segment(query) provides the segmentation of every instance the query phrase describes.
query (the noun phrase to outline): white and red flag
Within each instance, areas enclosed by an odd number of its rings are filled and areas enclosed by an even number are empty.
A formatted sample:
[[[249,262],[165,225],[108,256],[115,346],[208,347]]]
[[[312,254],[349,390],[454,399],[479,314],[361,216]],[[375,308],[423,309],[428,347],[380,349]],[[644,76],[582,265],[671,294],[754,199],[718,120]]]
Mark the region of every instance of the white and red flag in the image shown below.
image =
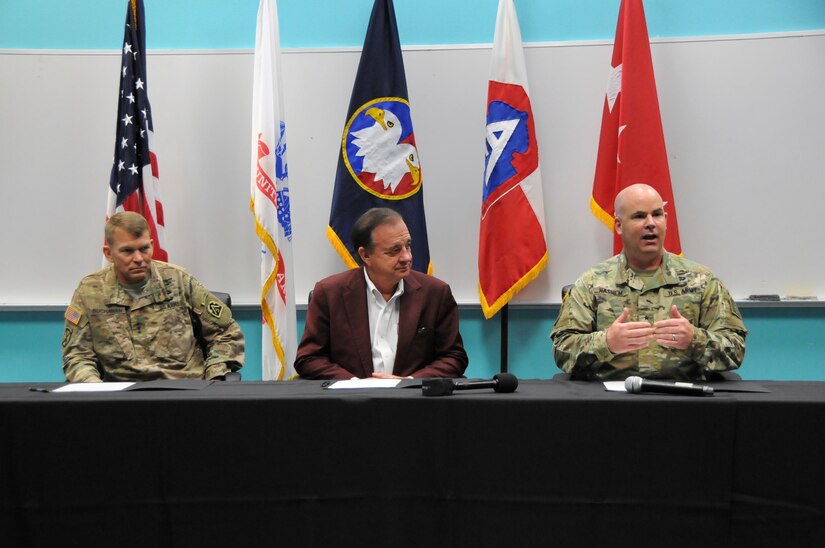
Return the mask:
[[[286,140],[282,94],[280,82],[280,60],[277,9],[275,0],[261,0],[259,4],[254,61],[252,117],[251,198],[250,206],[255,219],[255,230],[262,243],[261,252],[261,277],[262,285],[261,302],[263,327],[262,340],[262,379],[267,380],[288,380],[294,376],[294,363],[297,346],[297,320],[295,307],[292,250],[292,229],[288,177]]]
[[[492,54],[492,66],[488,89],[485,163],[478,257],[480,302],[486,318],[491,318],[522,289],[537,277],[549,260],[545,234],[542,185],[534,120],[529,94],[520,30],[513,0],[500,0]]]

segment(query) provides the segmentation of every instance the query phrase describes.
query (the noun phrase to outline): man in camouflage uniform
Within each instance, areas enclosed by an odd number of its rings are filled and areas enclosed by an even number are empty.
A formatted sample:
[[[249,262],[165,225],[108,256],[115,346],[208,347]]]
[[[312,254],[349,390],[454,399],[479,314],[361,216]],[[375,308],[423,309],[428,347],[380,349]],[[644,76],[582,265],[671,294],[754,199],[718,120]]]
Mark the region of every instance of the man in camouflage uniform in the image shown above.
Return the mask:
[[[244,360],[244,338],[239,326],[232,318],[230,310],[180,267],[152,260],[153,243],[146,220],[138,213],[124,212],[113,215],[106,224],[104,254],[112,265],[85,277],[80,283],[65,314],[65,328],[62,343],[64,372],[67,380],[74,382],[100,382],[104,380],[222,379],[227,373],[241,368]]]
[[[632,375],[683,380],[705,380],[714,373],[738,368],[744,359],[746,330],[739,312],[729,292],[708,268],[665,251],[666,215],[662,198],[651,186],[637,183],[621,191],[616,197],[614,225],[623,242],[624,251],[584,273],[566,296],[551,334],[554,356],[557,366],[574,378],[592,380],[620,380]]]

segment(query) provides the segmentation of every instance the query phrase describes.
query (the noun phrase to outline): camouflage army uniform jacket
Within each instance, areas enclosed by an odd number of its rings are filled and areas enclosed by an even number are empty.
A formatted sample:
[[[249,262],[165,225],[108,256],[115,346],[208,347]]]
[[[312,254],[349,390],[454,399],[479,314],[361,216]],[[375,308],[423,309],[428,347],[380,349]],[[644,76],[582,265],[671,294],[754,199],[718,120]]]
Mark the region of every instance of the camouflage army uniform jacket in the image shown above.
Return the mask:
[[[665,252],[662,264],[652,279],[642,280],[627,266],[624,252],[587,271],[574,285],[565,300],[550,336],[553,341],[554,358],[559,368],[576,378],[592,380],[620,380],[632,375],[679,379],[705,380],[708,372],[736,369],[743,362],[747,332],[738,309],[728,291],[709,269],[690,260]],[[629,313],[628,321],[645,321],[651,323],[671,317],[670,307],[674,304],[694,328],[692,342],[684,351],[662,346],[654,340],[642,350],[615,355],[610,351],[606,342],[606,331],[627,306]]]
[[[66,321],[62,343],[64,373],[68,381],[183,379],[211,379],[242,367],[244,359],[244,338],[239,326],[232,318],[230,310],[212,295],[194,278],[179,267],[158,261],[151,261],[151,276],[139,297],[134,299],[118,284],[114,268],[109,266],[84,278],[80,283],[65,314]]]

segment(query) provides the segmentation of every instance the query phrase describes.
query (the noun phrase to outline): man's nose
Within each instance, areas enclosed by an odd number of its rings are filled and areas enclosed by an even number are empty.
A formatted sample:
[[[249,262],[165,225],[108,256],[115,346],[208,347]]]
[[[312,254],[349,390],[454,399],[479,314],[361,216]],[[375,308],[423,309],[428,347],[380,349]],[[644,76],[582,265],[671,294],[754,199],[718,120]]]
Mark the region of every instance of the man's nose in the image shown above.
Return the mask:
[[[404,262],[411,262],[412,258],[412,254],[411,249],[407,248],[405,248],[402,252],[401,260]]]

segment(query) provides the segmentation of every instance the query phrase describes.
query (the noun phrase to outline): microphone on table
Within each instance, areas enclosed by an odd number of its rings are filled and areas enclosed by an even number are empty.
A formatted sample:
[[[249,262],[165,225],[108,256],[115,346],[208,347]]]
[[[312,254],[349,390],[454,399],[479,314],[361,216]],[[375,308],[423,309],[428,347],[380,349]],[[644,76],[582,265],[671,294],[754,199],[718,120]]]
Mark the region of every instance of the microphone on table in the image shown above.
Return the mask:
[[[455,383],[455,390],[486,389],[491,388],[498,393],[510,393],[515,391],[518,385],[518,380],[515,375],[508,373],[500,373],[493,376],[493,380],[458,382]]]
[[[692,396],[712,396],[715,390],[710,386],[681,382],[669,382],[650,380],[637,376],[630,376],[624,381],[625,390],[629,393],[640,393],[644,392],[674,394]]]
[[[518,380],[515,375],[508,373],[501,373],[494,375],[492,380],[477,381],[457,382],[452,379],[437,378],[431,379],[424,379],[422,383],[422,393],[426,396],[439,396],[450,395],[455,391],[460,390],[487,389],[491,388],[498,393],[510,393],[515,391],[518,385]]]

